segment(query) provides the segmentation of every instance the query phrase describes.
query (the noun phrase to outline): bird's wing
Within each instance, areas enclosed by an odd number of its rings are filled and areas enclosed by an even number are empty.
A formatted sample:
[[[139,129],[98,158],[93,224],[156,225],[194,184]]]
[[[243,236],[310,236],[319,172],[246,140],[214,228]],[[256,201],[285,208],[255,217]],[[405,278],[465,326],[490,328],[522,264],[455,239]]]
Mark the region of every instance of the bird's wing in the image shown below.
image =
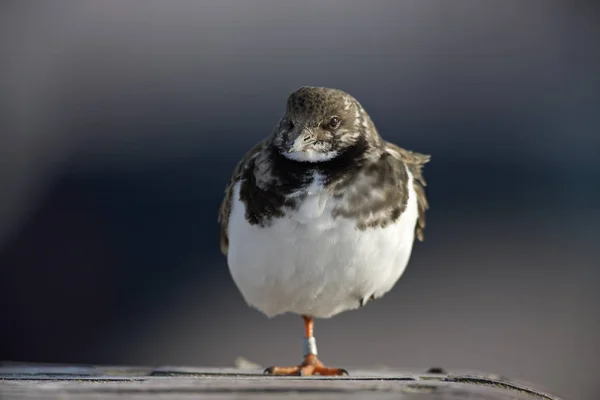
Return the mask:
[[[243,172],[249,161],[263,148],[265,141],[262,141],[249,150],[240,161],[239,161],[234,170],[230,180],[225,190],[225,194],[219,209],[218,217],[218,221],[220,224],[220,247],[223,254],[227,255],[229,243],[229,239],[227,233],[229,219],[232,203],[233,189],[235,185],[240,179]]]
[[[415,229],[416,237],[422,242],[424,238],[424,230],[426,223],[425,213],[429,208],[428,201],[425,192],[426,182],[422,173],[423,166],[429,161],[431,156],[414,152],[407,150],[388,142],[386,145],[386,149],[394,156],[398,155],[400,160],[406,165],[413,176],[413,186],[417,196],[418,204],[418,219]]]

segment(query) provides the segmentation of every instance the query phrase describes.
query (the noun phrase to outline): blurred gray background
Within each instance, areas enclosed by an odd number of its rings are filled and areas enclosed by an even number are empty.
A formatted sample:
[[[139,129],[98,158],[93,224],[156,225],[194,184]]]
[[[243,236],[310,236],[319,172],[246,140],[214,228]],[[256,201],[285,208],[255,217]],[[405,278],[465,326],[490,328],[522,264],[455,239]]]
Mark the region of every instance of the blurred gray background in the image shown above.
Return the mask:
[[[594,2],[556,1],[341,1],[53,1],[2,1],[0,11],[0,359],[76,363],[227,366],[240,354],[264,366],[298,363],[301,356],[302,321],[294,315],[269,319],[246,306],[233,284],[218,245],[217,207],[233,166],[249,147],[269,133],[282,113],[287,94],[301,85],[338,87],[356,96],[371,114],[383,137],[404,147],[434,155],[425,170],[431,205],[425,243],[416,245],[409,268],[392,293],[363,309],[316,322],[316,333],[323,360],[334,367],[377,366],[422,370],[432,366],[492,372],[529,381],[569,399],[597,399],[600,394],[600,312],[600,265],[597,248],[600,226],[600,13]]]

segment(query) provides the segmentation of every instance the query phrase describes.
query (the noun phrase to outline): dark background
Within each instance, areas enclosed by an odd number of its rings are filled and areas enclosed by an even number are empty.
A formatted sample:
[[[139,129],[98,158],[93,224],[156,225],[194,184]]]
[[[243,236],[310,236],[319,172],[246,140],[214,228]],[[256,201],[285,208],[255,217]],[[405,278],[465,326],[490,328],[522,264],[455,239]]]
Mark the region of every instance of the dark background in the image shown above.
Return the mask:
[[[270,132],[283,111],[286,94],[303,85],[338,87],[354,95],[369,111],[385,139],[434,157],[425,170],[431,206],[425,244],[417,244],[408,270],[390,294],[363,309],[316,322],[321,357],[331,366],[386,366],[420,370],[439,365],[451,370],[483,370],[533,382],[570,399],[597,399],[600,394],[599,240],[600,228],[600,17],[592,2],[545,1],[302,1],[58,1],[2,1],[0,12],[0,359],[76,363],[227,366],[240,354],[262,365],[297,363],[301,356],[302,322],[291,314],[270,320],[246,306],[232,282],[218,246],[217,208],[232,168],[248,148]]]

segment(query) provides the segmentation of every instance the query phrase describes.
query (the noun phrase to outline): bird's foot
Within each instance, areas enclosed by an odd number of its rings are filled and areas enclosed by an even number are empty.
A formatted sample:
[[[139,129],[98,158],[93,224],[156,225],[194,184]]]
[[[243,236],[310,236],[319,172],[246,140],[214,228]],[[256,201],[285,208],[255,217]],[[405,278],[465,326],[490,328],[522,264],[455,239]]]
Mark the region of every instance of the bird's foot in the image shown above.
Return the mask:
[[[273,366],[266,369],[264,373],[268,375],[291,376],[310,376],[314,375],[329,376],[336,376],[349,375],[346,369],[325,367],[314,354],[308,354],[300,365],[291,367],[283,367]]]

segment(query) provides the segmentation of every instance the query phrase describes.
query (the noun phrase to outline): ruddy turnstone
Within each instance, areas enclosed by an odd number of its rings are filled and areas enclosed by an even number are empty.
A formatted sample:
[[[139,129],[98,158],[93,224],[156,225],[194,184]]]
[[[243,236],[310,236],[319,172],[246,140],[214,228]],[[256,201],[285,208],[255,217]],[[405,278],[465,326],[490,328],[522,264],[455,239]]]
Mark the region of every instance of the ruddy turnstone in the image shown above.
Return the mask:
[[[302,315],[305,324],[304,361],[298,367],[268,367],[265,373],[277,375],[339,375],[347,373],[343,368],[327,368],[318,360],[312,318],[328,318],[344,311],[358,308],[388,292],[401,276],[407,265],[415,236],[422,241],[428,204],[424,190],[425,183],[421,171],[430,156],[409,151],[383,140],[366,111],[355,98],[341,90],[315,87],[301,87],[289,95],[285,113],[271,134],[251,149],[237,165],[227,188],[219,213],[221,228],[221,249],[226,256],[232,277],[246,302],[270,317],[287,312]]]

